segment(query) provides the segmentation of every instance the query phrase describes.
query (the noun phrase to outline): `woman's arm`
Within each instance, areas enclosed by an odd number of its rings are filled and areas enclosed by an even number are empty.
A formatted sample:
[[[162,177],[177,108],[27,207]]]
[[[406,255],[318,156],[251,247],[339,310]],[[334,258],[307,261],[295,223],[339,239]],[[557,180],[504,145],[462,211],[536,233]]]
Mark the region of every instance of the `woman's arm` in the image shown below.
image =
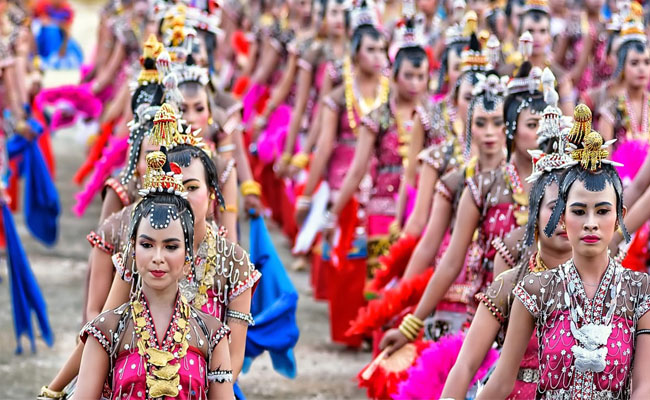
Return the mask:
[[[227,238],[236,243],[238,239],[237,236],[237,226],[236,228],[238,214],[237,209],[238,199],[237,172],[235,168],[233,168],[230,173],[226,181],[223,185],[223,195],[225,203],[225,210],[220,215],[220,224],[227,229]]]
[[[265,84],[269,81],[272,74],[276,69],[280,60],[280,53],[271,43],[272,38],[265,41],[265,42],[262,48],[261,58],[251,79],[252,83]]]
[[[86,306],[86,320],[92,320],[101,312],[107,299],[113,278],[114,267],[110,255],[96,246],[91,251],[89,270],[89,275],[88,298]]]
[[[432,209],[432,202],[434,197],[435,187],[439,177],[437,171],[432,167],[423,163],[418,181],[417,192],[414,208],[405,225],[403,231],[406,234],[417,237],[421,235],[427,223],[423,217],[428,215]],[[434,224],[441,223],[440,219],[436,218]],[[447,225],[445,223],[445,230]]]
[[[322,121],[322,126],[312,161],[311,162],[306,183],[303,192],[303,196],[309,198],[312,196],[321,179],[324,175],[334,147],[338,124],[338,113],[325,104],[320,110]],[[309,208],[297,208],[295,217],[298,226],[301,226],[308,214]]]
[[[598,127],[601,134],[604,140],[606,141],[610,140],[614,138],[614,128],[612,122],[606,117],[601,117],[599,121],[599,125]]]
[[[458,213],[450,243],[438,264],[435,272],[429,281],[425,290],[413,314],[417,318],[423,320],[433,312],[449,288],[462,270],[464,259],[473,237],[474,231],[480,222],[480,213],[472,198],[469,189],[465,188],[461,197],[458,209],[463,211]],[[407,343],[408,339],[398,329],[390,329],[379,344],[382,349],[390,347],[389,353],[393,353]]]
[[[650,398],[650,380],[648,374],[650,370],[650,335],[646,334],[637,335],[634,351],[634,358],[632,372],[632,393],[631,400],[637,400],[646,399]],[[650,315],[647,313],[638,320],[636,331],[645,330],[650,329]]]
[[[122,43],[116,42],[111,55],[107,63],[104,68],[100,69],[97,78],[91,87],[92,92],[95,94],[99,93],[109,84],[113,81],[118,73],[123,60],[126,56],[126,51],[124,46]]]
[[[500,329],[500,324],[492,315],[486,306],[481,303],[467,333],[458,357],[445,383],[441,397],[444,398],[465,399],[470,383],[483,362],[491,347]]]
[[[584,45],[578,61],[570,71],[570,78],[573,83],[573,85],[577,85],[580,81],[588,65],[589,61],[592,57],[592,52],[594,48],[595,41],[589,31],[583,33],[583,37],[582,38]],[[591,27],[588,29],[591,30]]]
[[[643,164],[631,184],[625,188],[624,197],[624,203],[628,208],[632,207],[647,190],[650,185],[650,157],[646,157]]]
[[[411,133],[407,157],[407,162],[405,166],[404,179],[401,180],[398,195],[398,200],[395,218],[401,228],[404,219],[407,199],[407,190],[409,186],[415,188],[417,185],[416,180],[418,160],[417,161],[417,156],[422,149],[424,141],[424,129],[418,113],[417,117]]]
[[[219,370],[232,370],[228,342],[224,337],[215,347],[211,355],[210,370],[214,371]],[[230,399],[234,399],[233,386],[233,382],[225,382],[221,383],[217,382],[210,382],[208,390],[208,400]],[[237,379],[233,370],[233,381]]]
[[[109,364],[109,359],[107,353],[95,337],[89,335],[86,342],[81,360],[81,365],[79,371],[79,375],[75,392],[75,398],[86,399],[100,399],[102,392],[104,383],[108,374]]]
[[[245,322],[234,318],[228,318],[227,323],[231,329],[230,342],[229,346],[230,350],[230,357],[233,373],[234,380],[236,380],[241,371],[244,359],[246,342],[246,338],[248,326]],[[252,293],[252,289],[248,289],[229,303],[228,309],[246,314],[250,314],[250,309]]]
[[[495,370],[484,389],[478,395],[477,399],[491,400],[496,399],[504,399],[511,393],[516,379],[520,364],[526,349],[531,339],[535,325],[532,316],[518,298],[513,302],[505,343],[503,348]]]
[[[560,108],[565,115],[572,115],[574,107],[575,107],[573,97],[573,88],[569,78],[565,77],[559,84],[558,92],[560,99]]]
[[[299,66],[296,79],[297,85],[297,90],[295,103],[292,109],[291,117],[284,148],[283,154],[289,154],[293,155],[297,136],[300,130],[313,82],[313,70]],[[306,64],[308,62],[303,60]]]
[[[331,209],[331,213],[335,216],[338,216],[356,191],[368,168],[374,146],[375,136],[365,125],[358,128],[358,137],[355,151],[352,163],[349,170],[347,172],[340,190],[339,195]],[[331,236],[333,233],[333,229],[326,229],[324,233],[325,239],[331,242]]]
[[[101,225],[104,220],[116,212],[120,211],[123,207],[123,203],[113,189],[109,188],[106,188],[106,194],[104,199],[102,203],[102,207],[99,220],[99,225]]]
[[[451,202],[446,198],[440,194],[436,194],[433,201],[433,205],[424,234],[415,249],[410,259],[404,274],[403,279],[409,279],[419,275],[427,269],[431,264],[438,252],[439,247],[450,224],[453,212],[453,208]]]
[[[131,283],[124,280],[117,274],[115,274],[110,288],[109,293],[103,306],[102,311],[114,309],[125,303],[129,300],[130,291],[131,287]]]

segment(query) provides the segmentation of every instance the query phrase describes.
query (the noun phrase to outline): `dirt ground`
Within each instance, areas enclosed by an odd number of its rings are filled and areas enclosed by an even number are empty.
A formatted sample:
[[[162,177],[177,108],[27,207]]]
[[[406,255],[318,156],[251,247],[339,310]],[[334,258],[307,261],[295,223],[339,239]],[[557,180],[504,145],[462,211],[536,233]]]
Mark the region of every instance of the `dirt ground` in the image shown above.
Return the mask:
[[[1,399],[33,399],[39,388],[51,379],[74,347],[81,320],[81,307],[87,256],[90,251],[84,236],[96,226],[100,205],[98,201],[91,205],[83,219],[78,219],[71,214],[70,210],[74,202],[74,194],[79,190],[70,179],[85,157],[85,145],[72,130],[54,134],[53,141],[57,162],[56,182],[61,199],[60,239],[54,248],[46,248],[33,240],[26,231],[20,213],[16,214],[16,222],[33,269],[47,302],[50,321],[56,337],[54,346],[49,348],[37,339],[37,352],[33,355],[29,350],[29,344],[23,339],[25,351],[22,355],[14,355],[15,343],[10,303],[7,269],[0,266],[0,381]],[[369,354],[348,351],[330,343],[329,338],[328,314],[326,304],[314,302],[308,282],[308,273],[291,273],[291,277],[300,294],[297,317],[301,335],[295,351],[298,367],[298,376],[291,381],[274,372],[267,354],[254,361],[251,371],[240,378],[240,384],[249,399],[365,399],[363,391],[357,388],[354,379],[359,370],[371,359]],[[88,55],[93,48],[100,3],[93,3],[72,1],[76,14],[73,33]],[[52,86],[77,82],[77,72],[56,72],[46,75],[46,86]],[[270,227],[273,238],[285,264],[290,266],[291,258],[286,240],[274,228]],[[245,248],[247,240],[247,223],[242,223],[242,236]]]

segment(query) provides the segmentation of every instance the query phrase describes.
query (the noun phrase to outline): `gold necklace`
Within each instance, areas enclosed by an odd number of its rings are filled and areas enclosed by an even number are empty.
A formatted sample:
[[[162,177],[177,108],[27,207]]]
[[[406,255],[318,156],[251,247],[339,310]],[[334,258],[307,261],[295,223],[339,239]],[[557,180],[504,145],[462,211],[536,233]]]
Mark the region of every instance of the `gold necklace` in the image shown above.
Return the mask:
[[[216,246],[216,237],[210,224],[208,224],[206,233],[207,255],[206,259],[204,261],[204,268],[203,277],[199,283],[198,292],[193,302],[195,307],[200,308],[208,302],[208,292],[214,285],[214,277],[216,274],[216,257],[217,253]],[[202,261],[197,259],[197,263]]]
[[[182,295],[178,294],[176,305],[168,331],[161,346],[159,346],[152,317],[143,294],[136,300],[131,301],[131,314],[137,339],[137,349],[145,364],[147,394],[147,398],[172,397],[178,397],[179,391],[180,377],[178,373],[180,366],[180,361],[170,364],[173,359],[181,360],[186,354],[189,346],[187,338],[190,332],[189,320],[190,312],[190,306]]]
[[[356,133],[357,123],[356,114],[360,118],[365,116],[379,106],[387,102],[390,86],[390,81],[388,77],[384,76],[380,77],[379,89],[377,92],[377,96],[370,101],[364,98],[359,101],[355,100],[354,85],[354,78],[352,70],[352,66],[350,57],[346,57],[343,63],[343,75],[345,95],[345,100],[348,122],[351,129]]]

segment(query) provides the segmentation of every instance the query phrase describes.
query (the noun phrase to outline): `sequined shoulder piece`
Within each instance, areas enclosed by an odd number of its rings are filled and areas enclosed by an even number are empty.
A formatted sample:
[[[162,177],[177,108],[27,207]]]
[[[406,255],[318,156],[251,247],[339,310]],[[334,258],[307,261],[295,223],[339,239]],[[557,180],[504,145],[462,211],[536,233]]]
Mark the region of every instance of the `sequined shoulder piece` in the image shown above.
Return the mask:
[[[124,313],[128,311],[129,303],[126,303],[115,309],[106,311],[100,314],[95,318],[85,324],[80,333],[80,340],[85,343],[88,337],[91,336],[97,340],[110,357],[115,344],[119,339],[119,332],[123,332],[125,322]]]
[[[484,200],[486,196],[491,190],[493,185],[496,183],[498,174],[503,174],[502,168],[497,168],[499,169],[484,172],[467,179],[466,184],[478,209],[481,210],[484,208]]]
[[[128,206],[131,202],[131,200],[128,193],[127,188],[123,185],[115,178],[111,177],[106,180],[104,185],[104,189],[102,194],[102,198],[105,198],[107,189],[112,189],[118,197],[120,201],[124,207]]]
[[[546,299],[547,291],[546,287],[556,278],[557,269],[563,267],[561,266],[552,271],[533,272],[528,274],[518,283],[513,291],[514,296],[519,300],[535,319],[539,317],[540,313],[543,309]]]
[[[230,329],[226,324],[222,323],[219,319],[200,310],[192,306],[192,316],[202,329],[205,336],[205,341],[208,346],[204,349],[208,357],[211,355],[214,349],[223,338],[229,337],[230,333]],[[200,346],[204,342],[200,340],[198,342]]]
[[[345,101],[344,87],[341,85],[332,90],[329,94],[324,97],[323,101],[325,105],[335,112],[339,113],[338,112],[343,109]]]
[[[511,298],[512,292],[516,285],[518,277],[521,276],[521,266],[504,272],[497,276],[484,293],[478,293],[475,299],[486,307],[500,324],[506,326],[510,313]]]
[[[427,113],[427,105],[418,105],[416,108],[416,112],[422,124],[424,132],[425,132],[425,136],[429,136],[429,133],[431,129],[431,124],[430,115],[428,111]],[[443,140],[439,140],[438,143],[442,141]],[[429,102],[431,101],[426,101]]]
[[[419,160],[433,168],[437,172],[438,176],[441,176],[451,169],[456,169],[459,165],[456,152],[458,154],[454,141],[450,139],[444,142],[434,144],[421,151],[418,156]]]
[[[312,40],[308,48],[303,51],[298,62],[298,67],[309,71],[313,71],[316,66],[323,61],[324,49],[322,41],[318,40]]]
[[[392,120],[390,108],[387,103],[380,106],[361,119],[361,123],[369,129],[373,134],[377,135],[387,130],[391,124]]]
[[[217,275],[225,279],[227,298],[228,303],[240,295],[248,289],[252,288],[260,278],[261,274],[250,260],[248,253],[245,250],[235,243],[222,236],[216,235],[216,250],[217,256],[216,271]]]
[[[131,216],[136,204],[130,204],[107,218],[101,223],[97,230],[90,233],[87,237],[92,247],[98,247],[103,251],[112,254],[117,251],[121,251],[123,246],[128,240],[128,233],[131,220]]]
[[[504,237],[497,237],[492,240],[492,246],[496,249],[498,254],[504,259],[509,268],[514,268],[522,259],[522,254],[528,254],[528,252],[522,250],[521,245],[523,237],[525,233],[525,227],[518,227],[511,231]]]
[[[436,193],[439,193],[454,205],[454,208],[458,204],[455,204],[457,197],[458,191],[463,189],[464,183],[464,171],[459,169],[452,171],[448,172],[439,179],[436,184]]]

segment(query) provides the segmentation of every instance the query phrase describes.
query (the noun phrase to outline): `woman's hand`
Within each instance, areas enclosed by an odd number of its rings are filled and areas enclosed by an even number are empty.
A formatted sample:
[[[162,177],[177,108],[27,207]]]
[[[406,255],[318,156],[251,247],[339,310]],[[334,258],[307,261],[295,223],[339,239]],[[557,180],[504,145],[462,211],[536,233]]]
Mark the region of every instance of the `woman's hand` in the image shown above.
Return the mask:
[[[394,328],[386,332],[381,341],[379,346],[381,350],[388,348],[388,355],[390,355],[396,351],[400,349],[410,341],[398,329]]]

